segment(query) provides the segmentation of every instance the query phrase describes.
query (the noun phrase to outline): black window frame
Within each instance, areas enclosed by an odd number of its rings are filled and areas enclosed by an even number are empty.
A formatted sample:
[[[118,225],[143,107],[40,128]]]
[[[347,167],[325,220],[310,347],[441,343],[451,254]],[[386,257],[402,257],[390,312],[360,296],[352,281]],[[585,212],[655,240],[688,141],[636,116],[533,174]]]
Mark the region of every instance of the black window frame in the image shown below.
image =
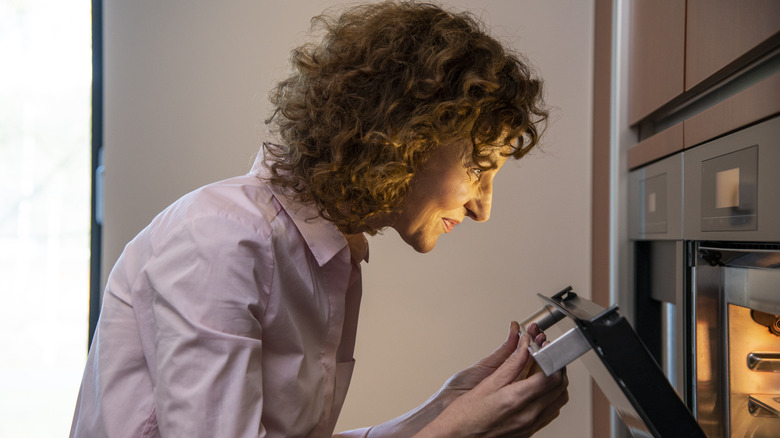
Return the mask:
[[[101,290],[102,228],[100,217],[100,212],[102,200],[99,188],[99,173],[102,165],[101,158],[101,152],[103,145],[103,46],[103,0],[92,0],[92,87],[91,104],[92,108],[91,137],[91,215],[90,238],[90,268],[88,349],[92,342],[96,328],[101,306]]]

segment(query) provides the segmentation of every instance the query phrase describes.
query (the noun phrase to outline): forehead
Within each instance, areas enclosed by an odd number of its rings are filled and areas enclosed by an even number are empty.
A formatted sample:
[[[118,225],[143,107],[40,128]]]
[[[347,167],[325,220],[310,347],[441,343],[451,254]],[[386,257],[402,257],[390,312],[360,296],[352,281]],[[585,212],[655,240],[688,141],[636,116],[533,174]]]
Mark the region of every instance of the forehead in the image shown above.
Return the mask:
[[[491,143],[479,143],[475,145],[469,144],[468,153],[479,157],[484,160],[504,162],[515,150],[515,145],[518,140],[514,139],[510,141],[506,142],[502,138],[495,142]]]
[[[506,137],[511,134],[511,130],[505,130],[497,140],[489,141],[483,141],[469,137],[457,137],[442,141],[434,150],[433,155],[447,155],[451,160],[456,160],[462,163],[472,163],[477,164],[483,167],[496,167],[506,161],[506,159],[515,152],[517,143],[520,138],[511,138],[507,141]]]

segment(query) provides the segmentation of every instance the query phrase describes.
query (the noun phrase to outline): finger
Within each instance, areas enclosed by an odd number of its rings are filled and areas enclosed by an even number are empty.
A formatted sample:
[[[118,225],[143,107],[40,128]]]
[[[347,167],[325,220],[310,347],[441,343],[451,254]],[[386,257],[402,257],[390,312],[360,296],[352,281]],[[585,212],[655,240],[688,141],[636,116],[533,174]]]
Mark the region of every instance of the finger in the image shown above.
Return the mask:
[[[518,381],[511,385],[506,389],[514,392],[513,396],[521,403],[527,403],[531,405],[538,403],[545,405],[547,404],[561,393],[567,390],[568,384],[568,380],[565,374],[559,371],[548,377],[542,372],[531,373],[525,380]]]
[[[515,381],[522,372],[526,365],[531,362],[528,347],[530,344],[530,338],[527,336],[521,336],[516,349],[501,365],[490,377],[495,389],[505,386]]]
[[[542,346],[547,341],[547,337],[545,333],[540,328],[537,323],[530,323],[527,328],[526,331],[531,337],[537,345]]]
[[[537,336],[542,333],[542,331],[539,327],[537,323],[531,323],[526,327],[526,331],[533,337],[535,338]]]
[[[546,389],[544,389],[538,397],[538,400],[544,405],[550,404],[558,397],[562,394],[568,394],[568,379],[565,373],[560,370],[549,377],[545,378],[546,382],[548,385]],[[543,375],[543,373],[539,373],[540,379]]]
[[[513,401],[513,407],[509,408],[513,413],[510,417],[509,423],[516,427],[521,427],[533,433],[556,418],[562,406],[566,404],[568,400],[567,384],[558,372],[549,378],[537,375],[503,388],[502,391],[513,391],[505,394],[507,399]]]
[[[535,432],[547,426],[560,415],[560,412],[563,407],[568,401],[568,394],[564,394],[559,397],[554,404],[552,404],[544,408],[536,417],[531,420],[532,422],[528,429]],[[529,420],[526,419],[526,425]]]
[[[533,424],[534,430],[538,430],[546,426],[559,416],[560,412],[564,405],[568,403],[569,399],[568,391],[564,391],[548,405],[541,410]]]
[[[514,320],[510,325],[510,331],[508,336],[504,343],[489,355],[478,362],[477,365],[493,368],[497,368],[506,361],[509,356],[516,350],[519,340],[519,324]]]
[[[517,381],[525,379],[531,374],[535,367],[536,362],[533,358],[529,358],[526,362],[521,371],[515,379]],[[533,354],[530,352],[529,350],[529,354]]]

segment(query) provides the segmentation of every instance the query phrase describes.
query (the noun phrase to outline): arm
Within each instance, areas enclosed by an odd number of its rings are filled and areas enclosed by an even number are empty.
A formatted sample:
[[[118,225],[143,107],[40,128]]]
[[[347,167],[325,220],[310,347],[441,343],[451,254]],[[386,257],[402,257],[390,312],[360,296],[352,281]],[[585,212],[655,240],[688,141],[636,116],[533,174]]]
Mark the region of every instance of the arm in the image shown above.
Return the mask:
[[[514,436],[530,436],[554,419],[568,399],[567,387],[568,383],[564,370],[547,378],[534,366],[528,350],[529,338],[520,336],[517,323],[513,323],[507,341],[493,353],[473,366],[453,375],[441,390],[422,405],[405,415],[371,429],[367,438],[412,436],[416,438],[489,436],[502,436],[510,433]],[[539,344],[545,341],[544,335],[535,326],[528,329]]]
[[[260,322],[267,299],[267,291],[261,282],[270,282],[272,258],[264,252],[268,248],[258,244],[259,238],[251,228],[225,218],[206,217],[198,219],[174,232],[156,248],[156,256],[147,267],[151,293],[155,338],[155,350],[152,374],[156,374],[155,399],[157,421],[162,436],[208,436],[257,437],[265,434],[261,421],[263,397],[262,376],[262,329]]]

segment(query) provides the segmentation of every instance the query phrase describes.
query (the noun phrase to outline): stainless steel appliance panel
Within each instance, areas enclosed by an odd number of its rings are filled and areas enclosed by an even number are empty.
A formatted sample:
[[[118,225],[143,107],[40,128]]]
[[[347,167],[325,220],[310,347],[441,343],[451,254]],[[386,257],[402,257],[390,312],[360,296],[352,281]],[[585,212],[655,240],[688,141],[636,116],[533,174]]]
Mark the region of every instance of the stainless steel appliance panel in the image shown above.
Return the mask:
[[[780,184],[780,116],[686,151],[684,159],[684,213],[683,235],[685,240],[754,241],[780,241]]]
[[[629,176],[629,235],[632,240],[642,240],[646,239],[661,240],[680,240],[682,236],[682,172],[683,154],[678,154],[631,172]]]
[[[684,379],[687,353],[685,349],[684,269],[685,265],[682,236],[683,226],[682,218],[683,202],[683,166],[684,154],[680,153],[631,172],[629,176],[629,237],[634,243],[634,273],[637,279],[634,288],[634,298],[637,309],[635,313],[635,329],[653,355],[662,365],[665,374],[680,396],[687,400]]]
[[[693,296],[693,348],[695,352],[693,368],[694,399],[692,409],[698,421],[708,438],[726,438],[726,397],[727,381],[725,367],[725,344],[723,340],[723,322],[722,287],[720,267],[709,259],[709,253],[698,251],[693,276],[694,291]]]

